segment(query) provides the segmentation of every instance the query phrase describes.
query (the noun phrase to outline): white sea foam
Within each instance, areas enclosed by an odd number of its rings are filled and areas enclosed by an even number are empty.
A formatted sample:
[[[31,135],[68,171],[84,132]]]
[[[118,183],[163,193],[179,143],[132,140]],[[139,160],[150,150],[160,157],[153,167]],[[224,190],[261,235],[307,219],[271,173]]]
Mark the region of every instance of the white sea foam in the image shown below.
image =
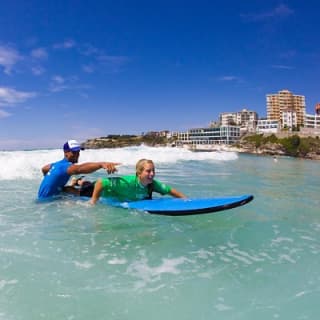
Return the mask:
[[[81,262],[77,261],[74,261],[75,266],[81,269],[89,269],[93,267],[94,265],[94,264],[88,261]]]
[[[158,147],[137,146],[139,147],[132,147],[109,149],[90,149],[81,152],[80,162],[95,161],[107,161],[120,162],[123,164],[119,168],[119,174],[125,174],[132,173],[132,169],[137,161],[142,158],[146,158],[153,159],[157,166],[162,164],[175,163],[181,161],[230,161],[239,159],[237,153],[233,152],[193,152],[183,148]],[[62,158],[63,154],[62,150],[57,149],[53,150],[14,151],[5,151],[0,152],[0,166],[6,170],[0,170],[0,180],[31,179],[41,180],[41,167],[48,163],[54,162]]]
[[[111,258],[108,262],[108,264],[115,265],[119,265],[128,263],[127,262],[127,260],[126,259],[114,258],[112,260]]]
[[[0,290],[2,290],[5,286],[9,285],[13,285],[18,283],[18,280],[14,279],[15,280],[0,280]]]
[[[162,263],[158,266],[152,267],[149,264],[148,260],[144,257],[141,259],[136,261],[129,266],[127,270],[128,273],[136,276],[139,280],[136,288],[143,287],[148,283],[153,282],[160,279],[161,274],[172,274],[176,275],[181,272],[179,266],[184,264],[188,260],[184,257],[179,257],[171,259],[162,259]]]

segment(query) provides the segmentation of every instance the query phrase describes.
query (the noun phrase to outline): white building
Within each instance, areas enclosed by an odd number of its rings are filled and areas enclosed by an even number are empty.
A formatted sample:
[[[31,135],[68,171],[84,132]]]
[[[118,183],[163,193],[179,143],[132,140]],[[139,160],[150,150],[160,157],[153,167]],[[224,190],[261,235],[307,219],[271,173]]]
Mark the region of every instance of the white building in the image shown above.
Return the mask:
[[[310,114],[306,114],[305,119],[305,123],[304,127],[309,128],[316,128],[320,129],[320,114],[313,114],[315,115]]]
[[[258,121],[258,116],[257,112],[248,110],[246,109],[241,110],[243,111],[237,112],[227,112],[221,113],[219,117],[221,126],[235,125],[239,126],[241,132],[254,132],[256,127],[257,119]]]
[[[282,113],[282,126],[283,128],[287,128],[290,130],[297,128],[297,115],[295,111],[291,110],[287,109],[289,110],[284,110]]]
[[[278,120],[274,120],[262,119],[257,121],[257,125],[256,130],[257,133],[276,133],[278,132],[279,124]]]
[[[304,127],[300,128],[301,133],[307,136],[307,135],[316,136],[320,136],[320,114],[316,114],[318,113],[314,114],[306,114],[305,119],[305,123]]]
[[[189,146],[196,145],[227,145],[232,144],[238,141],[240,137],[240,128],[237,126],[221,126],[217,127],[200,128],[190,129],[186,132],[179,133],[177,143],[179,145],[185,145]]]

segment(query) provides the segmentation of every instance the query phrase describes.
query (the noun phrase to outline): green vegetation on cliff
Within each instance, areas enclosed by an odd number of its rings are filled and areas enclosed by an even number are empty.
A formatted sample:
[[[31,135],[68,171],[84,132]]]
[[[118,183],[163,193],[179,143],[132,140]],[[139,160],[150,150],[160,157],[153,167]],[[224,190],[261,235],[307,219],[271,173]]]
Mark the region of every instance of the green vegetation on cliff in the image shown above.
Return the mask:
[[[274,134],[270,135],[257,134],[244,137],[241,142],[241,146],[250,145],[256,149],[262,149],[273,150],[275,154],[279,152],[286,155],[296,157],[305,157],[309,154],[320,154],[320,142],[319,137],[309,137],[303,138],[298,135],[293,135],[289,137],[281,138],[276,137]]]
[[[150,146],[164,146],[168,144],[175,142],[173,139],[168,139],[164,136],[153,134],[147,134],[143,135],[110,135],[103,137],[88,140],[82,144],[85,148],[89,149],[108,148],[115,148],[133,146],[138,146],[144,144]]]
[[[298,134],[283,138],[279,138],[275,135],[254,134],[243,137],[234,147],[239,148],[243,152],[256,154],[285,155],[295,157],[314,159],[320,159],[320,141],[319,137],[300,137]],[[88,149],[111,148],[117,148],[133,146],[138,146],[144,144],[150,146],[162,146],[175,145],[176,138],[172,138],[168,139],[165,135],[161,135],[156,133],[148,133],[143,135],[110,135],[103,137],[88,140],[82,144],[83,147]]]

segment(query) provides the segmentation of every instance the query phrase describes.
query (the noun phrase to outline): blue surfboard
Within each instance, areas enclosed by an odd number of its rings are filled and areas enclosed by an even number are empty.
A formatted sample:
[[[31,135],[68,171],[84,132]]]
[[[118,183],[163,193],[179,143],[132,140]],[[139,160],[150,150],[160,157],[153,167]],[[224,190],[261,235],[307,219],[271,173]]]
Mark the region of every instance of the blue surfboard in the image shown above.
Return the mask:
[[[105,198],[101,198],[100,202],[112,206],[143,211],[153,214],[175,216],[193,215],[210,213],[230,209],[247,204],[254,199],[253,195],[240,195],[242,196],[237,196],[213,198],[189,198],[185,199],[177,198],[158,198],[150,200],[144,200],[128,202],[119,202]]]

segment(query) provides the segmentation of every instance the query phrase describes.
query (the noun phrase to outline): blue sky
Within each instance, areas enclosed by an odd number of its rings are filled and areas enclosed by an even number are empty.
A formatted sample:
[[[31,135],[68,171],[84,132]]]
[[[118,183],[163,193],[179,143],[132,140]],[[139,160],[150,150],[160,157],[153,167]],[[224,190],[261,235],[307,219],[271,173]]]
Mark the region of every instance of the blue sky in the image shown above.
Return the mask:
[[[314,105],[320,101],[319,80],[320,69],[319,14],[320,4],[315,1],[229,0],[219,1],[120,1],[21,1],[2,1],[0,16],[0,149],[21,149],[51,147],[60,147],[65,140],[73,138],[81,141],[110,134],[134,134],[154,130],[184,131],[190,128],[207,126],[212,120],[217,120],[221,112],[235,112],[245,108],[257,111],[260,117],[266,116],[266,95],[286,88],[295,94],[306,96],[307,113],[314,113]]]

